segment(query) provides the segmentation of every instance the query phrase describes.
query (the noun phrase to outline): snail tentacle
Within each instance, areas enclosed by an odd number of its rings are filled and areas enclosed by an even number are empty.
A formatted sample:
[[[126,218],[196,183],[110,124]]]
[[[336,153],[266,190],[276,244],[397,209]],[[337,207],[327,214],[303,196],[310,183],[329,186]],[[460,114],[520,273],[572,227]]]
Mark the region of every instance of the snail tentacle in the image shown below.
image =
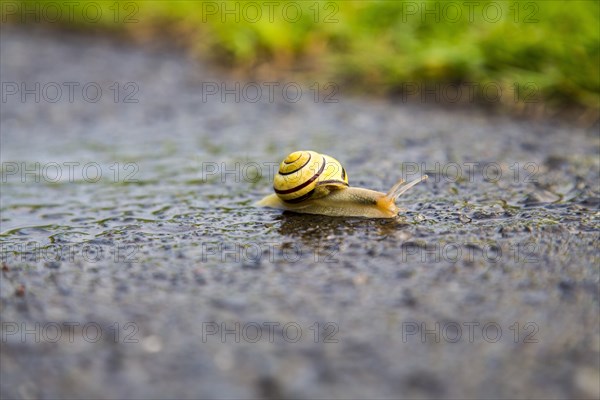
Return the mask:
[[[400,196],[413,187],[419,183],[424,181],[428,179],[428,175],[424,175],[419,178],[411,182],[404,185],[405,181],[402,179],[397,183],[387,192],[386,197],[387,198],[393,201],[397,200]]]

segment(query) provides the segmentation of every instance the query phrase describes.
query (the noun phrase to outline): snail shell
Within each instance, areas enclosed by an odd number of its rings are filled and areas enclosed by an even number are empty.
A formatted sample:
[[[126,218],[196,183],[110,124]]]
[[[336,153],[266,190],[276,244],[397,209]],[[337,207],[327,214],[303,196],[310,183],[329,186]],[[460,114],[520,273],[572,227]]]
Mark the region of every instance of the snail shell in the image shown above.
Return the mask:
[[[278,172],[274,178],[274,191],[281,200],[289,204],[296,204],[311,198],[319,198],[325,196],[330,191],[348,187],[348,181],[346,172],[339,162],[335,159],[329,156],[320,154],[313,151],[296,151],[287,156],[280,165]]]
[[[349,186],[346,171],[338,161],[330,156],[311,151],[297,151],[290,154],[281,162],[278,172],[275,176],[273,186],[275,193],[267,196],[257,203],[258,206],[268,207],[304,213],[335,216],[379,218],[395,218],[401,210],[395,203],[397,198],[418,183],[427,179],[427,175],[405,185],[404,179],[399,181],[386,193],[378,192],[373,190]]]

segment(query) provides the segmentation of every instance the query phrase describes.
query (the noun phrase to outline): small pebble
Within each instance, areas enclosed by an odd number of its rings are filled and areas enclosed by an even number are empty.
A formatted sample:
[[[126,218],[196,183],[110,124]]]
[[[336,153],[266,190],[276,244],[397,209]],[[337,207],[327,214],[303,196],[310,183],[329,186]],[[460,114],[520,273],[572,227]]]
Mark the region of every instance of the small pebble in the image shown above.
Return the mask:
[[[590,367],[582,367],[577,370],[575,374],[575,386],[585,395],[592,399],[596,399],[600,398],[600,370]]]
[[[464,214],[460,214],[459,217],[459,221],[463,223],[468,223],[472,221],[472,219],[466,215]]]
[[[18,297],[23,297],[25,294],[25,286],[22,284],[20,284],[15,291],[15,295]]]

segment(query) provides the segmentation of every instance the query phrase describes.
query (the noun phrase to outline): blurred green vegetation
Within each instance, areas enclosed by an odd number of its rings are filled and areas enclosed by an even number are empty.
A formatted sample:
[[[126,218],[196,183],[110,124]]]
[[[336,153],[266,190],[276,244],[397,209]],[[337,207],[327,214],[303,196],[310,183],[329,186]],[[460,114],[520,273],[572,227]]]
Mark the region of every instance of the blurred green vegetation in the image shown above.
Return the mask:
[[[343,87],[374,94],[400,94],[414,91],[415,84],[427,83],[428,87],[445,84],[500,88],[503,103],[516,108],[533,101],[556,107],[578,106],[597,111],[600,107],[600,2],[596,1],[426,1],[236,1],[81,1],[75,2],[27,1],[2,1],[2,22],[40,23],[89,31],[115,31],[139,40],[162,40],[254,78],[266,80],[291,74],[335,82]]]

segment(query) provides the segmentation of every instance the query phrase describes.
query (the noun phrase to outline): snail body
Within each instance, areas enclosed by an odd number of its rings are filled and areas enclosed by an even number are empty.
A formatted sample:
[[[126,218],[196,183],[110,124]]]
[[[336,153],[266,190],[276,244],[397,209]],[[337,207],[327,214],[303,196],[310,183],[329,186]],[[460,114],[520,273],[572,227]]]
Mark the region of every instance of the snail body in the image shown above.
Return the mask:
[[[297,151],[287,156],[280,165],[279,172],[275,175],[273,187],[276,193],[267,196],[256,204],[260,206],[286,210],[303,213],[334,216],[378,218],[395,218],[401,210],[395,203],[397,198],[418,183],[427,179],[427,174],[405,185],[405,181],[401,179],[386,193],[376,191],[368,189],[349,186],[346,171],[337,160],[332,157],[312,151]]]

